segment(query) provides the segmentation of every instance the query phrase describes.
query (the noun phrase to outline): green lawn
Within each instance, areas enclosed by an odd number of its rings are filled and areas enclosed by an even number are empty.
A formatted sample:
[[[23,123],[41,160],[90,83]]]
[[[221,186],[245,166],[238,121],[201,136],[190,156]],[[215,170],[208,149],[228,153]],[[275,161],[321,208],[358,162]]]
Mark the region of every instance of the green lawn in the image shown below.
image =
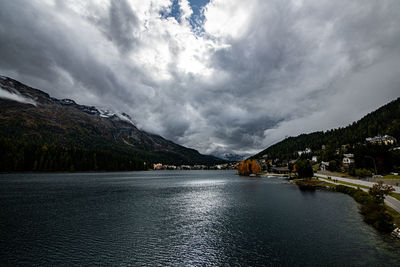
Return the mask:
[[[339,181],[336,182],[335,180],[335,182],[340,184],[349,185],[362,188],[369,189],[369,187],[361,185],[351,183],[342,181],[337,180]],[[318,177],[319,179],[323,179],[329,182],[330,181],[334,182],[332,181],[334,180],[330,180],[325,178]]]
[[[343,177],[352,178],[356,178],[351,176],[347,173],[339,172],[334,171],[336,172],[326,171],[318,171],[319,174],[322,174],[330,176],[336,176]]]
[[[399,180],[400,179],[400,175],[385,175],[385,176],[378,178],[381,179],[394,179],[397,180],[395,179]]]
[[[319,169],[319,165],[321,164],[316,163],[318,164],[314,164],[312,167],[313,171],[315,172]]]
[[[400,201],[400,194],[394,193],[390,193],[389,195],[395,198]]]
[[[395,227],[400,227],[400,214],[390,207],[386,205],[385,204],[386,209],[388,212],[393,218],[393,223],[397,226]]]

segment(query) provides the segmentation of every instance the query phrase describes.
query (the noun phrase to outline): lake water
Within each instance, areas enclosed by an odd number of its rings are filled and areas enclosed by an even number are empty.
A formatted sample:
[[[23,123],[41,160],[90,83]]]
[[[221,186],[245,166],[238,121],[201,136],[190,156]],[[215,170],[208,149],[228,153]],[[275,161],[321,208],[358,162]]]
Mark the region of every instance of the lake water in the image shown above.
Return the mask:
[[[161,171],[153,172],[96,173],[72,174],[0,174],[0,266],[30,265],[43,266],[63,265],[67,266],[98,265],[110,266],[167,265],[216,265],[329,266],[400,266],[400,242],[377,232],[362,221],[355,201],[347,195],[325,191],[301,192],[297,187],[282,180],[273,178],[241,178],[232,171]]]

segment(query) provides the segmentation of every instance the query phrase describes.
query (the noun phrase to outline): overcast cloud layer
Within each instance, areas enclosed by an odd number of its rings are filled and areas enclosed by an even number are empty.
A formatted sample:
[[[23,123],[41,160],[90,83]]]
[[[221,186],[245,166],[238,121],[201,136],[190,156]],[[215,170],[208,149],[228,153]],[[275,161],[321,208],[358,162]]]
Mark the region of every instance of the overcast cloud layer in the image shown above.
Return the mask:
[[[188,0],[175,1],[174,5],[168,0],[143,1],[139,0],[93,1],[67,0],[18,1],[0,0],[0,74],[12,77],[30,85],[44,90],[54,97],[75,99],[79,103],[109,108],[130,114],[140,128],[159,134],[180,144],[198,149],[203,153],[221,155],[227,152],[242,153],[259,151],[289,135],[344,126],[400,95],[400,0],[367,1],[363,0],[312,0],[308,1],[262,0],[214,0],[194,13]]]

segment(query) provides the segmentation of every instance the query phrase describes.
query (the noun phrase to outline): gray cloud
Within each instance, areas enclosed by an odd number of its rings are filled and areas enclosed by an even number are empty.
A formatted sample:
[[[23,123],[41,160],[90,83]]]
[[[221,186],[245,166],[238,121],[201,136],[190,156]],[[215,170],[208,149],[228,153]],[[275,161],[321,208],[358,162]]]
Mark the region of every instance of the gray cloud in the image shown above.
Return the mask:
[[[244,5],[241,1],[213,1],[204,9],[205,27],[202,33],[192,30],[184,18],[179,23],[171,17],[167,19],[160,17],[159,12],[169,7],[164,5],[158,6],[158,2],[130,4],[126,1],[55,1],[53,5],[45,2],[0,0],[0,72],[46,91],[54,96],[73,98],[80,103],[107,107],[131,114],[138,126],[205,153],[223,154],[229,152],[241,153],[258,151],[286,136],[346,125],[383,104],[399,96],[400,65],[400,2],[394,0],[372,1],[250,1]]]
[[[138,23],[138,19],[130,7],[125,0],[121,0],[117,1],[111,1],[110,14],[110,30],[109,32],[113,41],[115,41],[122,50],[122,51],[126,51],[131,49],[136,41],[133,34],[134,30]]]

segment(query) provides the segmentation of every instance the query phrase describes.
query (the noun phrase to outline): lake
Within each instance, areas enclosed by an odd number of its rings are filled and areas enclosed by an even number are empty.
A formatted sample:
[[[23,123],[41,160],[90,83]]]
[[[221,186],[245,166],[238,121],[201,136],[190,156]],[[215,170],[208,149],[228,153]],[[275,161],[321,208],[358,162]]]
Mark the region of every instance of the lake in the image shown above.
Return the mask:
[[[0,174],[0,266],[32,265],[41,266],[63,265],[68,266],[96,265],[117,266],[159,265],[163,266],[216,265],[319,266],[323,265],[334,266],[400,266],[400,241],[379,233],[363,222],[356,203],[352,198],[344,194],[324,191],[304,192],[284,180],[275,178],[245,178],[237,176],[234,171],[156,171],[148,172],[42,174]]]

